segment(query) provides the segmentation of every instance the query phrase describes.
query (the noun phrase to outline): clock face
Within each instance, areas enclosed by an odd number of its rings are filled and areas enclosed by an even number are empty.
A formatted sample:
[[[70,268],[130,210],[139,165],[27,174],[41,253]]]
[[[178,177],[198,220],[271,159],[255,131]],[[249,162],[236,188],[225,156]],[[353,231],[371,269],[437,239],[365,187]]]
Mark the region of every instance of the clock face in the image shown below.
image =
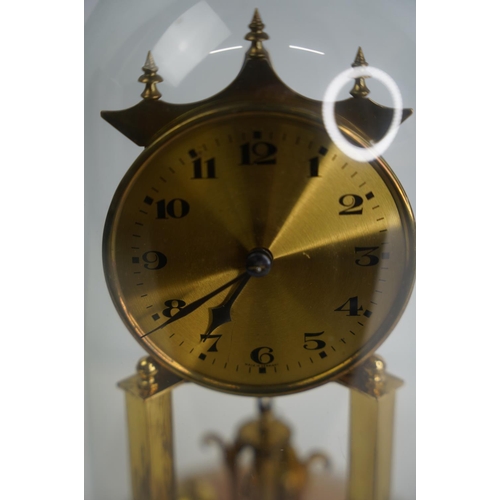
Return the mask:
[[[162,363],[182,377],[219,390],[248,395],[283,394],[318,385],[342,373],[370,354],[387,336],[399,318],[410,295],[414,274],[414,223],[409,205],[397,180],[382,160],[370,164],[353,161],[334,145],[320,123],[299,115],[253,111],[212,116],[180,127],[159,139],[140,156],[120,184],[109,211],[105,232],[104,263],[108,287],[122,319],[139,342]]]

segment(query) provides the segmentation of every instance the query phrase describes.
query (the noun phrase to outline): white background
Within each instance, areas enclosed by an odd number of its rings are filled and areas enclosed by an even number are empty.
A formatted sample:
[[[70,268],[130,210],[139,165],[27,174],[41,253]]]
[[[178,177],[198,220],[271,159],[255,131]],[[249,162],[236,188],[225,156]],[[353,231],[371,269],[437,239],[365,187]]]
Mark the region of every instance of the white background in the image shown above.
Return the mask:
[[[2,269],[4,289],[2,305],[3,330],[4,392],[0,414],[2,474],[0,492],[3,498],[25,499],[48,496],[53,499],[84,498],[84,315],[84,270],[83,210],[83,29],[81,3],[63,1],[46,3],[27,1],[2,6],[3,25],[1,29],[4,163],[0,194],[3,221]],[[436,499],[496,498],[497,490],[498,410],[496,400],[498,343],[497,306],[499,296],[496,250],[498,163],[496,148],[498,128],[495,118],[499,114],[495,74],[497,19],[489,1],[470,4],[447,2],[419,5],[417,54],[418,86],[417,116],[418,248],[417,435],[417,498]],[[367,61],[375,65],[374,58],[366,48]],[[88,482],[95,484],[92,472],[87,469]],[[85,494],[92,500],[93,486]],[[87,431],[85,435],[90,442],[93,432]],[[107,377],[115,385],[114,372]],[[92,463],[91,450],[85,457]],[[398,371],[391,360],[390,370]]]

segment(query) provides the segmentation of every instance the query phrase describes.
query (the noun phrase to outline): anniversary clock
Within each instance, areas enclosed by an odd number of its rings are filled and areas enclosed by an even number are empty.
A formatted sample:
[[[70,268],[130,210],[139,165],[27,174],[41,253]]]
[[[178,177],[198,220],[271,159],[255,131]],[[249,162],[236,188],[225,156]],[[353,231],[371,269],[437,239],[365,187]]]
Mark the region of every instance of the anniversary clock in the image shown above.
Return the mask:
[[[336,380],[371,399],[353,406],[351,454],[368,435],[374,456],[364,449],[351,459],[350,499],[382,499],[388,497],[393,396],[400,381],[385,373],[382,361],[372,355],[393,329],[404,310],[413,288],[415,263],[415,230],[411,207],[399,181],[381,156],[365,162],[353,159],[331,139],[324,126],[321,101],[310,100],[290,89],[275,72],[265,45],[264,25],[256,10],[246,38],[250,43],[240,72],[229,86],[211,98],[190,104],[171,104],[160,99],[161,72],[149,52],[139,81],[145,85],[140,104],[123,111],[102,111],[102,117],[136,144],[145,148],[119,184],[110,206],[104,230],[103,245],[104,272],[109,292],[123,323],[148,354],[138,365],[138,374],[120,383],[127,393],[134,499],[177,498],[174,470],[175,457],[172,445],[171,390],[184,381],[232,394],[260,398],[260,419],[243,428],[235,446],[221,445],[232,479],[231,498],[299,499],[305,492],[304,466],[289,449],[289,435],[272,415],[269,398],[303,391]],[[337,102],[334,111],[339,130],[350,144],[367,149],[386,133],[394,112],[371,101],[363,76],[354,80],[350,99]],[[255,451],[252,481],[245,483],[237,473],[236,456],[246,446]],[[366,421],[356,430],[357,421],[368,417],[377,423],[374,430],[366,431]],[[353,67],[367,67],[363,52],[359,48]],[[403,120],[412,112],[404,109]]]

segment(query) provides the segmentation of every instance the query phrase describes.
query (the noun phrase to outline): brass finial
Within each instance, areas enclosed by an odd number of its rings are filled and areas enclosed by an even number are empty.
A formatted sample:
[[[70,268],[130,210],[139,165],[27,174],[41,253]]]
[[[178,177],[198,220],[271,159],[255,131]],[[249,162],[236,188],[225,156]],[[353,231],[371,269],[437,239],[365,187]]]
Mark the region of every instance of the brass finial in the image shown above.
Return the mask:
[[[137,365],[137,372],[139,376],[138,383],[140,391],[143,396],[150,396],[156,393],[158,389],[157,375],[159,371],[157,366],[151,357],[144,357],[140,359]]]
[[[355,79],[355,84],[350,93],[353,97],[366,97],[370,92],[365,83],[365,77],[360,77]],[[362,49],[359,46],[354,63],[352,65],[353,68],[363,66],[369,66],[365,59]]]
[[[267,52],[264,48],[262,42],[264,40],[268,40],[269,36],[263,30],[265,26],[262,21],[259,14],[258,9],[255,9],[254,15],[252,21],[249,25],[250,31],[244,38],[252,42],[251,46],[246,55],[251,58],[262,58],[268,56]]]
[[[386,382],[386,363],[379,355],[375,354],[371,356],[362,364],[356,369],[355,376],[358,377],[358,384],[366,391],[375,396],[379,396],[384,393]]]
[[[157,90],[156,84],[163,81],[163,78],[159,75],[156,74],[158,69],[152,56],[151,51],[148,51],[147,59],[142,69],[145,73],[139,77],[138,81],[146,84],[146,88],[140,96],[147,100],[153,100],[161,98],[161,93]]]
[[[361,47],[358,48],[358,49],[354,63],[353,62],[352,67],[367,66],[368,64],[365,59],[364,54]]]

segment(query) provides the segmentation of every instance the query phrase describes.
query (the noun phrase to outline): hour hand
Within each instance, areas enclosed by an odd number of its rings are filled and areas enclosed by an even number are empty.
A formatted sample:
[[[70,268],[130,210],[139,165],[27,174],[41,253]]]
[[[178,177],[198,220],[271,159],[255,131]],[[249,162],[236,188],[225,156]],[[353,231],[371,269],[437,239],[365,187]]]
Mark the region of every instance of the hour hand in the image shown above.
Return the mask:
[[[212,335],[213,331],[220,326],[231,321],[231,308],[239,295],[247,284],[251,277],[262,277],[268,274],[270,270],[272,262],[272,255],[267,249],[256,249],[248,255],[246,263],[246,275],[238,284],[238,285],[222,305],[210,309],[211,314],[211,318],[209,326],[205,334],[200,335],[201,341],[205,342],[206,340],[216,338],[216,342],[211,347],[208,351],[217,351],[216,344],[222,335]]]
[[[259,277],[265,276],[269,273],[272,262],[272,255],[268,250],[262,249],[255,249],[247,256],[246,265],[246,271],[231,280],[217,289],[198,299],[179,310],[180,311],[163,323],[143,335],[143,338],[190,314],[202,306],[208,301],[220,293],[236,283],[240,282],[238,286],[222,306],[212,308],[212,312],[218,309],[222,311],[213,313],[210,326],[203,339],[205,341],[210,332],[222,324],[231,321],[230,311],[233,303],[248,281],[252,276]]]
[[[206,333],[200,336],[204,342],[212,332],[221,325],[231,321],[231,307],[251,277],[248,273],[241,281],[238,286],[225,302],[221,305],[210,309],[211,315],[211,321]]]
[[[179,310],[179,312],[163,323],[157,327],[150,331],[146,333],[143,337],[151,334],[163,328],[169,324],[182,318],[186,316],[196,310],[204,304],[209,300],[242,279],[246,279],[247,273],[245,272],[221,286],[215,290],[209,293],[203,297],[193,302]]]

